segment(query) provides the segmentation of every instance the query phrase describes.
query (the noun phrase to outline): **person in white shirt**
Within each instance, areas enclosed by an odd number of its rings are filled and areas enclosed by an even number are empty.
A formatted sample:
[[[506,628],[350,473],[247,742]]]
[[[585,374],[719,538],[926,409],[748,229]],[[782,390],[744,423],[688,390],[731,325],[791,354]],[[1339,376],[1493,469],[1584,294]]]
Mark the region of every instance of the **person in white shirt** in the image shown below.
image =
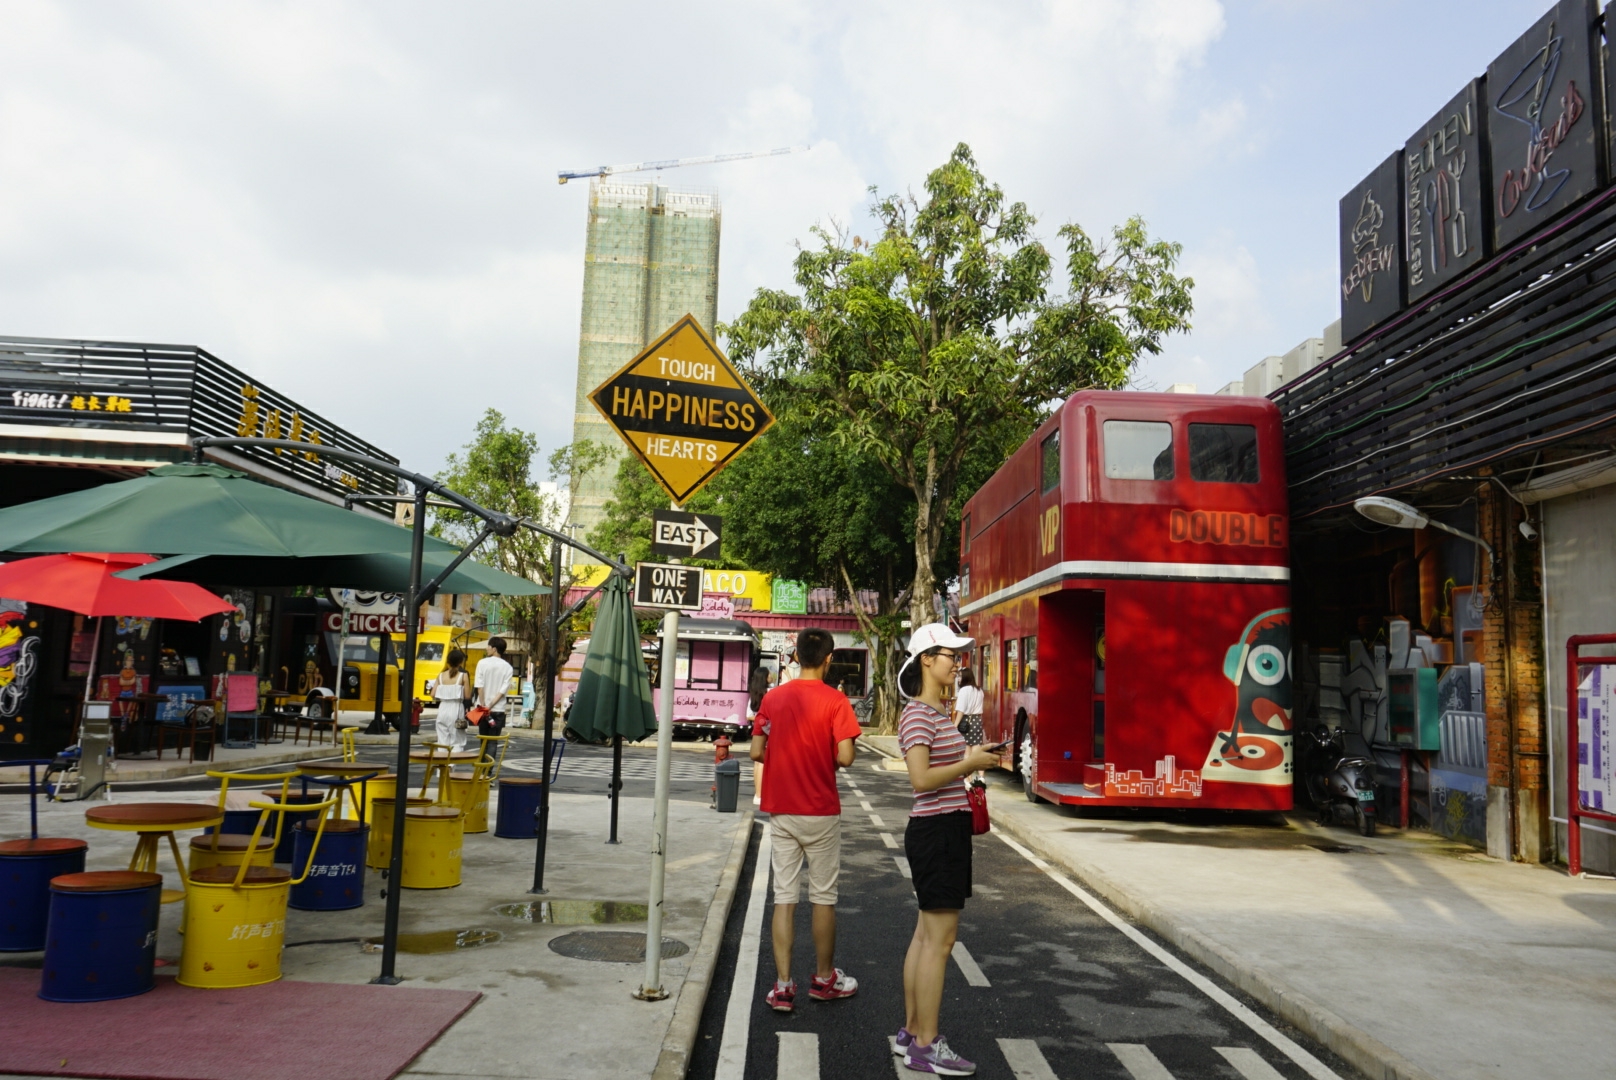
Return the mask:
[[[477,665],[474,673],[476,705],[489,710],[477,723],[478,733],[484,735],[502,735],[506,720],[505,701],[513,674],[512,665],[503,658],[508,646],[504,638],[496,636],[487,641],[485,655]]]
[[[984,740],[982,717],[984,698],[982,690],[977,686],[974,674],[969,667],[962,667],[959,676],[959,682],[954,701],[955,721],[968,746],[981,746]],[[981,773],[976,773],[974,779],[981,779]]]

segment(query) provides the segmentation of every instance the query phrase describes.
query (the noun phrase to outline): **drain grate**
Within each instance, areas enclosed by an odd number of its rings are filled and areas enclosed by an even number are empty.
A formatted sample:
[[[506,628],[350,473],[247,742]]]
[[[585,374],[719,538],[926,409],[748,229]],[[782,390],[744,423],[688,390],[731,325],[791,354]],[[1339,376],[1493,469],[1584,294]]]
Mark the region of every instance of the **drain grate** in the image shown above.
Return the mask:
[[[549,947],[558,954],[576,959],[615,963],[639,963],[645,960],[646,934],[618,931],[571,932],[549,941]],[[661,942],[661,953],[663,960],[681,956],[689,952],[689,946],[675,939],[663,938]]]
[[[647,904],[609,901],[549,900],[499,905],[493,909],[496,914],[531,922],[559,925],[589,925],[645,922],[648,914]]]

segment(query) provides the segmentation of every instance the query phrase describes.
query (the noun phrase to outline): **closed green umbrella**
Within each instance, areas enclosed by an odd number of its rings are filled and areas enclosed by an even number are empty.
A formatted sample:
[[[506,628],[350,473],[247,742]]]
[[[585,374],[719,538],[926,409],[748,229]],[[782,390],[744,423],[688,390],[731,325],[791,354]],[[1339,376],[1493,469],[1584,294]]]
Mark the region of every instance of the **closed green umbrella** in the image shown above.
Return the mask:
[[[82,551],[122,551],[164,555],[180,554],[291,557],[333,556],[390,552],[409,555],[411,530],[247,478],[245,473],[210,464],[172,464],[154,468],[142,477],[0,509],[0,552],[51,553]],[[426,551],[459,551],[451,544],[428,537]]]
[[[410,566],[408,553],[385,553],[379,554],[294,558],[179,555],[124,571],[117,575],[133,580],[154,579],[222,583],[244,587],[325,586],[403,593],[408,590]],[[468,559],[462,562],[439,586],[439,592],[453,594],[539,595],[550,592],[548,587]],[[429,551],[423,555],[423,580],[434,579],[453,558],[453,552]]]
[[[621,746],[623,739],[640,740],[657,727],[649,675],[643,659],[628,579],[614,573],[604,586],[581,675],[568,720],[568,727],[590,742],[609,738],[613,744],[613,772],[610,794],[612,800],[609,843],[617,843],[618,796],[621,786]]]

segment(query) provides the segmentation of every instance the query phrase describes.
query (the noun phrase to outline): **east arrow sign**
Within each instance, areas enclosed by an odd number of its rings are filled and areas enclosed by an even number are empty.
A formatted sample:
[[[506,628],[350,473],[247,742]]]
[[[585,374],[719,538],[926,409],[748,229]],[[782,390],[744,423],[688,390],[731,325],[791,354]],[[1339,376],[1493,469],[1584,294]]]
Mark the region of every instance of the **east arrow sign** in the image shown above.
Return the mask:
[[[653,532],[651,550],[653,554],[674,557],[706,559],[717,558],[720,550],[722,519],[716,516],[667,510],[653,511]]]
[[[589,395],[592,402],[676,503],[681,505],[775,422],[772,415],[691,314],[687,315]]]

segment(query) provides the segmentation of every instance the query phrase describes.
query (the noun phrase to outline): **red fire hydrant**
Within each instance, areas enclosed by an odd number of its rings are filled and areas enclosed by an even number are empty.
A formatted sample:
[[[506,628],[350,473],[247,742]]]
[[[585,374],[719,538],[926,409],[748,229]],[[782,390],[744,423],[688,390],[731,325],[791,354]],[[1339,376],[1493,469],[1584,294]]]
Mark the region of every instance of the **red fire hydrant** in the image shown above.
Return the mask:
[[[721,733],[715,741],[715,749],[714,764],[720,763],[731,757],[731,740],[726,733]]]

